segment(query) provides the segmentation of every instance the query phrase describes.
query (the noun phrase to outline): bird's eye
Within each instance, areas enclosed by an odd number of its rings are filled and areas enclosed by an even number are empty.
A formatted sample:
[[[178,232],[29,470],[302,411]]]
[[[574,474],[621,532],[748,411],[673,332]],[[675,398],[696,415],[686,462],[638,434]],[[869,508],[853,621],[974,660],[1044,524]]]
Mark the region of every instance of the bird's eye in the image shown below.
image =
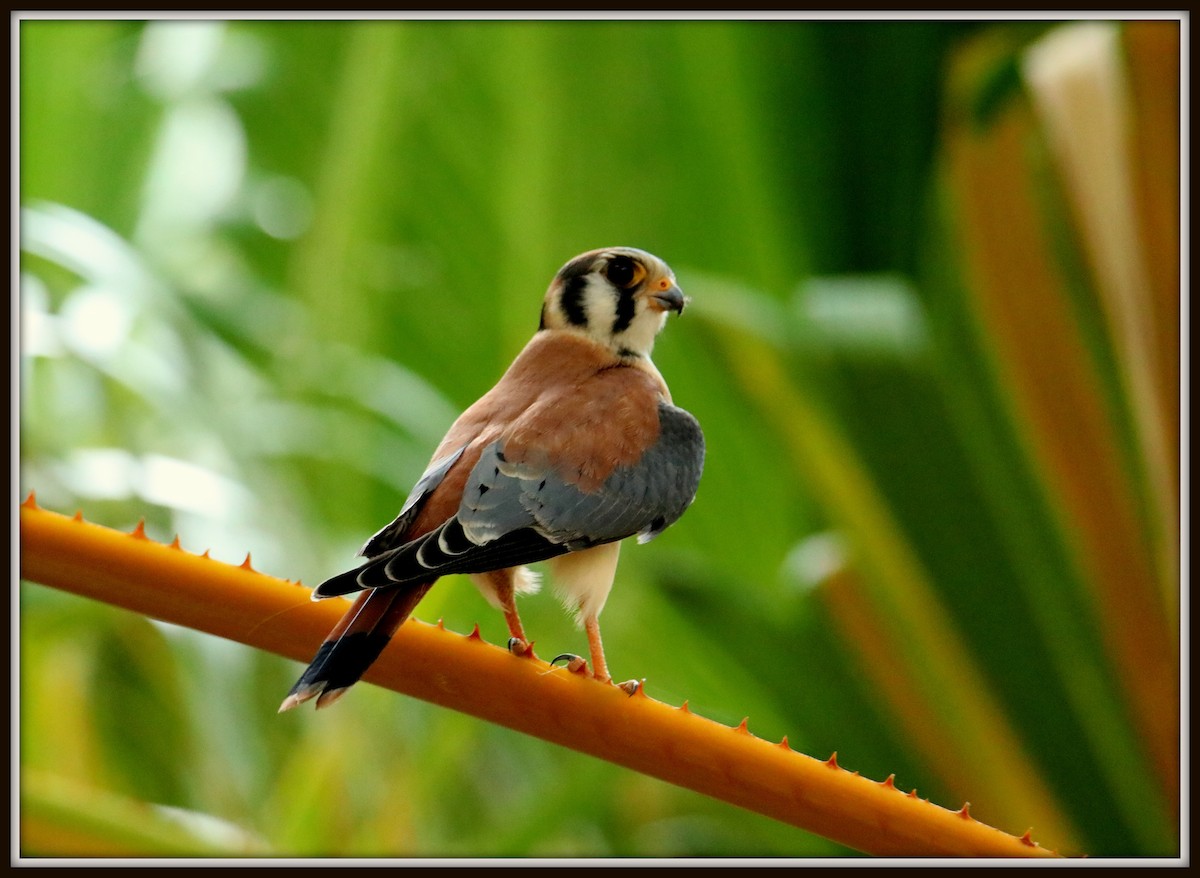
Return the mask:
[[[611,283],[620,288],[626,288],[632,285],[638,274],[633,260],[625,256],[618,256],[610,260],[605,270],[606,276]]]

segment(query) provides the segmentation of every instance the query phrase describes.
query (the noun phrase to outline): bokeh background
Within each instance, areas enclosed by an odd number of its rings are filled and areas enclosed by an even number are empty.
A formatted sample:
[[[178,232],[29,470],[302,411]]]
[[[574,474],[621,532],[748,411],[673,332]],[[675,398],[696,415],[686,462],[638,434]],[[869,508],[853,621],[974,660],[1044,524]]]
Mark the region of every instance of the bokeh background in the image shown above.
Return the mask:
[[[614,675],[646,678],[650,696],[777,740],[929,798],[1071,854],[1171,857],[1179,851],[1179,22],[793,21],[24,21],[14,23],[19,39],[20,485],[45,507],[169,541],[310,585],[345,567],[365,537],[393,516],[452,418],[492,384],[535,328],[541,296],[556,268],[581,250],[626,243],[665,257],[694,303],[661,337],[655,356],[679,403],[700,417],[710,448],[699,498],[681,523],[652,544],[627,550],[602,622]],[[364,684],[330,711],[275,712],[299,665],[25,582],[19,590],[21,852],[25,855],[221,855],[406,857],[839,856],[851,853],[825,840],[619,768]],[[504,622],[457,576],[427,596],[416,616],[503,643]],[[522,604],[542,653],[585,651],[584,639],[548,592]]]

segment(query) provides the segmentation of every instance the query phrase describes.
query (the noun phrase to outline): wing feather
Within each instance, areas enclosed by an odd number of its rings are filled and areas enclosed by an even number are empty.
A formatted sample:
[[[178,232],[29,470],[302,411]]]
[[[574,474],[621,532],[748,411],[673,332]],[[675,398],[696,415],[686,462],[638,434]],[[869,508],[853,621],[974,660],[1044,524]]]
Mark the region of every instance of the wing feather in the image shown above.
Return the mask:
[[[652,538],[675,522],[693,501],[703,467],[705,451],[703,434],[694,416],[663,401],[658,405],[658,436],[637,461],[614,467],[597,489],[587,490],[549,464],[516,463],[506,455],[503,437],[484,448],[472,470],[457,513],[433,531],[407,543],[384,550],[361,567],[318,586],[317,596],[324,597],[368,588],[416,582],[453,573],[474,573],[532,563],[573,551],[638,535],[641,542]]]
[[[358,554],[368,558],[374,558],[404,543],[411,526],[421,511],[427,499],[442,482],[448,472],[468,447],[464,444],[452,452],[432,462],[412,489],[396,519],[376,533],[364,545]]]

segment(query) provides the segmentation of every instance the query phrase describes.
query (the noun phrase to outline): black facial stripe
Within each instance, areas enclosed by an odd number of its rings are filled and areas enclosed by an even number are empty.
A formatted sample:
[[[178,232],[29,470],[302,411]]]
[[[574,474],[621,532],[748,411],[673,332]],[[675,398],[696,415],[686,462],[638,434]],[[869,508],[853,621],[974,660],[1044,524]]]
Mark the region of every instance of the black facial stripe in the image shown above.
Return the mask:
[[[570,323],[577,326],[587,326],[588,319],[584,303],[585,294],[587,286],[587,275],[571,276],[565,283],[561,299],[561,304],[565,315]]]
[[[616,315],[612,329],[612,334],[616,335],[628,329],[635,317],[636,307],[633,289],[621,289],[619,293],[616,305]]]

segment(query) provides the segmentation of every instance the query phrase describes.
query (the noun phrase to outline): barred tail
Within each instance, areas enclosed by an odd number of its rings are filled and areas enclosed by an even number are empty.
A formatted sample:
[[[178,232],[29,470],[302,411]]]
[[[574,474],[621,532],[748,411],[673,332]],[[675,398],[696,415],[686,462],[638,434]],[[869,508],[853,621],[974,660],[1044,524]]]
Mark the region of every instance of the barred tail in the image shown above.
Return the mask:
[[[432,582],[409,586],[368,590],[360,593],[350,608],[322,643],[314,658],[281,704],[279,711],[285,712],[317,696],[317,709],[328,706],[342,696],[368,669],[431,586]]]

